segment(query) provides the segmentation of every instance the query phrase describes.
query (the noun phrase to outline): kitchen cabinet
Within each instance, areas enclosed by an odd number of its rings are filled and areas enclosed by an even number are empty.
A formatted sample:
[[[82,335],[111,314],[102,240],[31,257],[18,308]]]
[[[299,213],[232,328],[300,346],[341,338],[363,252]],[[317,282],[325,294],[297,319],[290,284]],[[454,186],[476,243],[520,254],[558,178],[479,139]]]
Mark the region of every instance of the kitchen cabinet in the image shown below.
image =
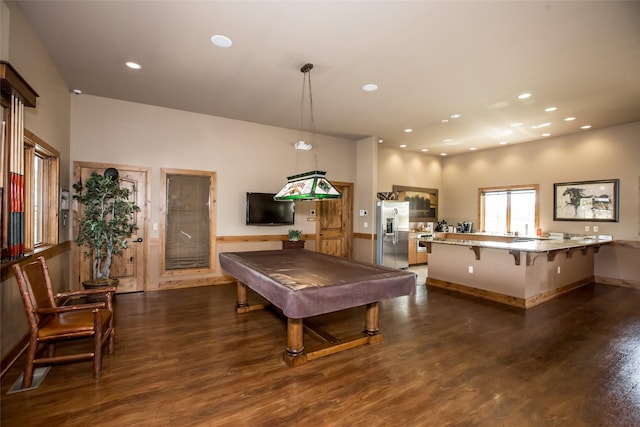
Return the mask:
[[[408,250],[408,265],[422,264],[426,264],[428,261],[428,254],[426,251],[422,252],[418,252],[418,239],[415,237],[410,237],[408,245],[409,245]]]

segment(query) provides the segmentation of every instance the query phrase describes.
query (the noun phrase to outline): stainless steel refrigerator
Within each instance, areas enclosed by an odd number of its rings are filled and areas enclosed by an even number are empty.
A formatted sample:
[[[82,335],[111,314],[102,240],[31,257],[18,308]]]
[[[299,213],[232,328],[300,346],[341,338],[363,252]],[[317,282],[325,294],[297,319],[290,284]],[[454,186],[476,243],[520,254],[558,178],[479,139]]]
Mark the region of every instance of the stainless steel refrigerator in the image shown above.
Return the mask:
[[[376,253],[376,264],[399,269],[408,268],[408,246],[409,224],[409,202],[391,201],[379,201],[377,204],[377,211],[376,222],[377,230]]]

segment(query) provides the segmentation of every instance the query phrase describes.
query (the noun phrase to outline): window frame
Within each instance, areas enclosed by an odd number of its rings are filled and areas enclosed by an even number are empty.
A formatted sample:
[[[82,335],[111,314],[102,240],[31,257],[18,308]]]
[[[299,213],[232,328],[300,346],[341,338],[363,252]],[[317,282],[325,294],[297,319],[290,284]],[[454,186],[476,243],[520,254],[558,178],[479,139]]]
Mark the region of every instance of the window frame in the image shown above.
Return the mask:
[[[25,222],[25,251],[32,251],[39,248],[59,243],[59,195],[60,191],[59,178],[59,169],[60,157],[59,152],[26,128],[24,132],[25,178],[25,218],[31,219]],[[43,229],[41,234],[43,239],[39,242],[35,242],[35,165],[36,157],[42,159],[44,167],[42,173],[41,180],[44,185],[42,197],[41,213]]]
[[[535,234],[537,228],[539,228],[539,184],[528,184],[524,185],[513,185],[490,187],[486,187],[478,188],[478,230],[482,232],[486,232],[485,203],[484,198],[487,193],[507,192],[506,232],[511,234],[511,193],[514,192],[526,190],[533,190],[535,194],[534,221],[534,225],[533,230],[529,230],[529,235]]]
[[[162,214],[160,230],[160,240],[161,244],[160,253],[160,257],[161,277],[167,277],[186,275],[207,274],[217,272],[216,247],[216,172],[167,168],[161,168],[161,180]],[[167,200],[167,178],[173,175],[178,175],[195,176],[200,177],[205,176],[210,178],[209,199],[209,268],[193,268],[175,269],[167,270],[165,264],[167,220],[168,211]]]

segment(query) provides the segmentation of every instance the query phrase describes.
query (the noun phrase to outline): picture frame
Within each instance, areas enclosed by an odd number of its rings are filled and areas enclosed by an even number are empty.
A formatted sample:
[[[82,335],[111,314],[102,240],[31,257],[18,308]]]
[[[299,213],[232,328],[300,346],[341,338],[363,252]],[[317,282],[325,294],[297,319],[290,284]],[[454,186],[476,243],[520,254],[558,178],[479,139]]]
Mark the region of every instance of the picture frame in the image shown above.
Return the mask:
[[[610,179],[608,180],[584,181],[576,182],[554,183],[554,221],[619,222],[619,179]]]
[[[438,190],[430,188],[413,187],[393,185],[393,192],[397,194],[397,200],[402,201],[409,201],[409,222],[437,222],[438,218]]]

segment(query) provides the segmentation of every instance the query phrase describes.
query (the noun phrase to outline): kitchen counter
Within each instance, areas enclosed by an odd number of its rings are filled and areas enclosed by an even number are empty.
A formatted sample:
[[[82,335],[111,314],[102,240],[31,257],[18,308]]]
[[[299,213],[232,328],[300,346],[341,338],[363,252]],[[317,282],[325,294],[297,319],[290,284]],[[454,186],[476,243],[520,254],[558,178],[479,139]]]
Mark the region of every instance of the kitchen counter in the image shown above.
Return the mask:
[[[577,236],[573,238],[560,240],[534,237],[496,236],[481,234],[441,233],[432,240],[426,240],[429,259],[428,285],[444,288],[524,308],[528,308],[593,281],[593,273],[594,257],[601,246],[612,243],[612,236]]]
[[[611,236],[584,236],[561,240],[555,239],[528,237],[510,237],[511,241],[475,240],[476,236],[470,235],[460,238],[461,234],[453,233],[457,236],[454,238],[435,238],[431,240],[425,240],[429,243],[464,246],[467,247],[503,249],[511,251],[515,251],[539,253],[552,253],[558,251],[565,251],[590,247],[598,247],[605,244],[609,244],[613,241]],[[430,252],[430,245],[427,245],[428,252]],[[469,237],[467,240],[464,237]]]

